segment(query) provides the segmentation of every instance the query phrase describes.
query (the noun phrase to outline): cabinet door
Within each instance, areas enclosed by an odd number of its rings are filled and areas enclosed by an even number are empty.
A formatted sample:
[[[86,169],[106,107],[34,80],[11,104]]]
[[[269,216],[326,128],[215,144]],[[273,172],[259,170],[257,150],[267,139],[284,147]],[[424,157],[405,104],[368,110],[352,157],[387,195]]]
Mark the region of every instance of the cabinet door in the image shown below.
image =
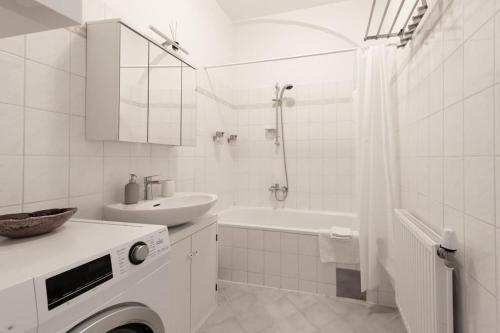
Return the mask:
[[[197,80],[196,70],[185,64],[183,64],[182,69],[182,118],[181,141],[181,145],[186,146],[196,146],[197,124],[197,100],[196,96]]]
[[[216,308],[216,290],[215,290],[217,270],[216,223],[192,235],[192,252],[197,253],[193,258],[192,262],[191,289],[191,322],[192,332],[200,327],[208,316]]]
[[[191,251],[191,239],[190,237],[173,245],[169,253],[170,257],[168,272],[168,295],[167,304],[168,314],[166,326],[166,331],[174,333],[190,333],[190,294],[191,280],[190,276],[191,272],[191,261],[189,254]]]
[[[153,143],[173,145],[180,145],[181,135],[181,82],[182,68],[181,61],[163,50],[154,44],[150,42],[150,70],[149,74],[150,78],[149,87],[149,117],[148,142]]]
[[[131,142],[147,142],[148,104],[148,41],[127,27],[121,24],[120,47],[120,104],[119,127],[119,140]]]

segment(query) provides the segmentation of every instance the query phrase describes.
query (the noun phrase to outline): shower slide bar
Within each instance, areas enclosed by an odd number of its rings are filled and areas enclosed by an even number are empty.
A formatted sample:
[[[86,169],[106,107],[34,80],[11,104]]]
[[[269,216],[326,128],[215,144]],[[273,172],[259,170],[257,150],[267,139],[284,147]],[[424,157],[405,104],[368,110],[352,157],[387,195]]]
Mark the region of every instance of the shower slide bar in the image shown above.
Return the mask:
[[[358,50],[357,48],[351,48],[347,49],[343,49],[323,52],[306,54],[291,56],[271,58],[244,62],[232,63],[216,65],[206,66],[203,68],[207,69],[220,68],[237,66],[242,65],[255,64],[259,63],[279,61],[286,60],[302,58],[312,57],[333,54],[338,54],[343,53],[354,52]]]
[[[386,38],[386,39],[395,37],[399,37],[400,41],[399,47],[404,47],[412,38],[415,31],[425,14],[428,8],[427,0],[415,0],[407,18],[402,27],[398,32],[394,32],[394,28],[399,18],[406,1],[409,0],[401,0],[391,25],[387,33],[381,33],[386,18],[389,11],[389,8],[392,0],[386,0],[386,4],[383,11],[382,16],[375,35],[370,35],[370,30],[374,16],[375,9],[377,0],[373,0],[367,27],[366,30],[364,39],[365,41],[372,40],[376,40]]]

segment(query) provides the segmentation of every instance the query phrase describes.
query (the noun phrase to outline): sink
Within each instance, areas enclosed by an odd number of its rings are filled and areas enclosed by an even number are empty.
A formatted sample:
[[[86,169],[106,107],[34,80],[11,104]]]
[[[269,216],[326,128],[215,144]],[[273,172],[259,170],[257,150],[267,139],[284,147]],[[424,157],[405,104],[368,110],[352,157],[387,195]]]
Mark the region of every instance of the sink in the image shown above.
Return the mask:
[[[105,206],[104,213],[106,220],[115,221],[165,225],[170,227],[186,223],[207,213],[214,205],[218,199],[217,195],[208,193],[186,192],[180,192],[171,197],[141,201],[136,204],[126,205],[122,203],[112,204]]]

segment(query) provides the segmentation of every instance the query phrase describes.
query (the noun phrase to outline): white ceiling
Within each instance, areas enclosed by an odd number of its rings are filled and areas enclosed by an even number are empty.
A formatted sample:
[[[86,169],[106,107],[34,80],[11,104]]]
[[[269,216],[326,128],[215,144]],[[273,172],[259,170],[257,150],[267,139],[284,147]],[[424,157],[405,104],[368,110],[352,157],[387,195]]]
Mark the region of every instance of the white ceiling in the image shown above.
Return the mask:
[[[216,0],[232,21],[237,21],[262,16],[274,14],[300,9],[313,7],[330,3],[343,1],[345,0]]]

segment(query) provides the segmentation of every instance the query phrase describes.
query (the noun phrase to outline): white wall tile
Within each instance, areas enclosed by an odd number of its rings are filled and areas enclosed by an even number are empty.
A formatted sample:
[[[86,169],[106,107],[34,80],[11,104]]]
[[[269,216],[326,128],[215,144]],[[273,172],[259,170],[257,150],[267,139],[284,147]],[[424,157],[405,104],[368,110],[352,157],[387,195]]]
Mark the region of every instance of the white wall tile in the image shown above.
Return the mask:
[[[473,34],[476,30],[484,24],[494,15],[495,7],[495,0],[470,0],[468,1],[464,1],[464,37],[467,38]]]
[[[459,156],[463,154],[464,146],[463,147],[464,137],[464,119],[463,102],[458,103],[453,105],[444,110],[444,135],[443,133],[444,141],[444,154],[447,156]]]
[[[0,156],[0,174],[7,175],[0,178],[0,206],[7,206],[22,204],[23,178],[23,161],[22,157],[6,156]]]
[[[70,196],[80,196],[92,194],[102,193],[103,189],[102,174],[103,176],[103,161],[102,157],[70,157]]]
[[[69,202],[69,206],[79,208],[74,217],[80,218],[91,219],[103,219],[103,198],[102,193],[95,194],[77,197],[70,197]]]
[[[464,194],[464,173],[463,158],[457,157],[452,157],[444,159],[444,203],[456,209],[463,210]]]
[[[21,36],[17,36],[5,38],[0,39],[0,51],[2,51],[14,54],[22,57],[24,56],[25,48],[25,36],[23,35],[19,35]]]
[[[27,60],[26,65],[26,106],[33,108],[64,113],[69,113],[70,78],[69,73]]]
[[[2,80],[0,80],[0,102],[18,105],[23,105],[24,101],[24,60],[16,56],[6,53],[0,52],[0,71],[2,74]]]
[[[66,198],[68,197],[68,192],[69,164],[68,157],[55,157],[33,156],[27,156],[25,159],[24,186],[24,202],[32,202],[43,201]]]
[[[85,116],[85,108],[86,104],[85,97],[86,97],[85,92],[86,90],[85,83],[86,85],[85,78],[72,74],[70,77],[70,113],[73,115]]]
[[[70,32],[65,29],[55,29],[26,35],[26,58],[63,70],[68,71],[70,67]]]
[[[465,158],[464,163],[464,170],[465,180],[464,184],[465,198],[465,212],[470,215],[491,224],[495,223],[494,217],[495,215],[495,205],[494,192],[495,188],[494,175],[494,158],[480,157],[474,158]]]
[[[490,88],[465,100],[464,105],[464,155],[493,155],[494,149],[494,92],[492,88]]]
[[[23,138],[24,132],[23,130],[24,114],[22,107],[8,104],[0,104],[0,124],[2,124],[2,129],[0,132],[0,155],[21,155],[23,152]]]
[[[467,272],[472,276],[488,290],[492,293],[496,293],[496,264],[495,255],[496,251],[495,244],[495,227],[468,216],[466,216],[465,223],[465,262]]]
[[[54,112],[50,112],[27,108],[25,114],[25,153],[29,155],[69,155],[69,116],[67,115]]]
[[[86,60],[85,56],[86,52],[86,40],[82,37],[77,34],[73,33],[71,35],[71,49],[70,47],[71,53],[71,72],[78,75],[82,76],[86,76]]]
[[[89,141],[85,139],[85,118],[80,117],[76,116],[70,116],[70,154],[74,156],[103,156],[103,143],[99,141]]]
[[[463,47],[459,47],[449,58],[445,60],[444,67],[444,88],[443,86],[444,94],[444,106],[446,107],[451,105],[459,101],[463,98],[463,89],[464,81],[463,76],[464,66],[463,51]]]
[[[494,296],[492,295],[471,277],[467,277],[466,285],[467,293],[467,312],[465,313],[468,332],[496,332],[496,301]]]
[[[491,20],[482,27],[468,40],[464,43],[464,90],[465,96],[469,96],[480,91],[485,88],[493,84],[494,80],[494,27],[493,20]],[[477,0],[473,0],[473,2],[477,2]]]

